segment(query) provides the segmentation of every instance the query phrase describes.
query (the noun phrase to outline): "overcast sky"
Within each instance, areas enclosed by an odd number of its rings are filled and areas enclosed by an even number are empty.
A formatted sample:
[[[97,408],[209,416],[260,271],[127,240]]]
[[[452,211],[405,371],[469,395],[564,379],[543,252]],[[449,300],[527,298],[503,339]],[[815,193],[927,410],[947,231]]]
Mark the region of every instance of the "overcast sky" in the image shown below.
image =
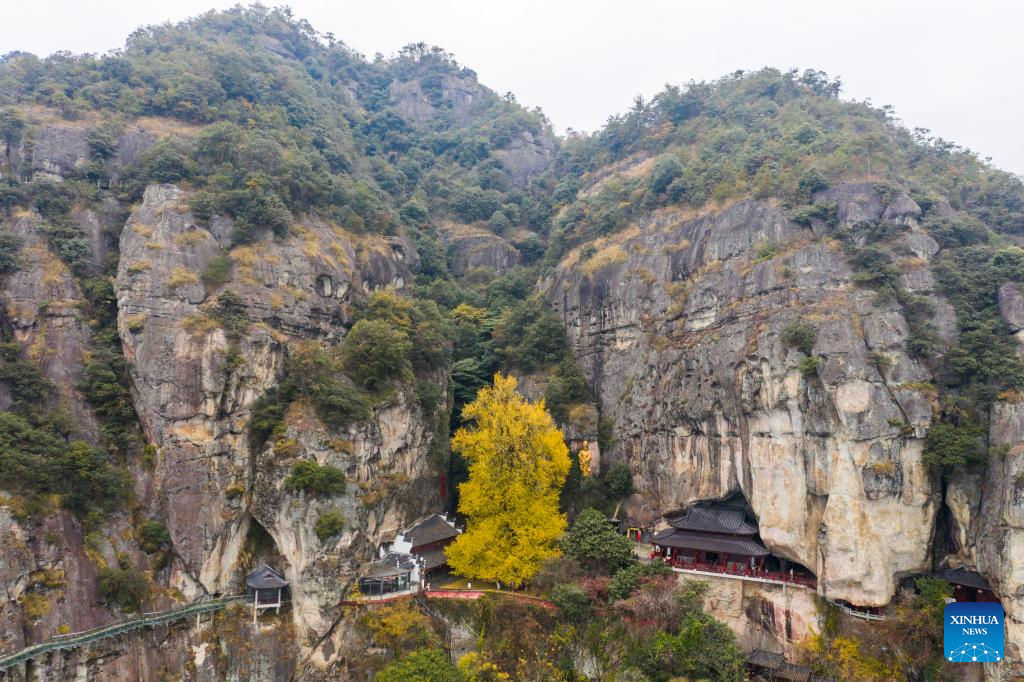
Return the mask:
[[[891,104],[909,127],[922,127],[992,158],[999,167],[1024,175],[1024,137],[1019,133],[1024,114],[1024,3],[988,0],[954,1],[798,0],[607,1],[521,0],[498,2],[439,0],[291,0],[294,13],[367,55],[393,53],[404,44],[422,41],[444,47],[479,75],[481,82],[501,93],[513,91],[523,105],[542,107],[558,129],[595,130],[612,113],[626,110],[637,93],[649,98],[665,84],[715,78],[739,69],[812,67],[843,78],[845,98],[870,99],[877,105]],[[58,50],[101,53],[120,46],[136,26],[177,20],[234,2],[217,0],[176,0],[172,4],[135,0],[6,0],[0,8],[0,54],[19,49],[43,56]]]

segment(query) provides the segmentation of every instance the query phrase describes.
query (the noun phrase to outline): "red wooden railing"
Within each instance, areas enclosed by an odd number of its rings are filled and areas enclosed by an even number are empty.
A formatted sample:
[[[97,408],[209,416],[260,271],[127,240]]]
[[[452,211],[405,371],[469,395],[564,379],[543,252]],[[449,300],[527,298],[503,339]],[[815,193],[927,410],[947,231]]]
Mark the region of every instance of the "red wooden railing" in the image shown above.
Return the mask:
[[[549,609],[558,608],[555,604],[540,597],[521,593],[502,590],[484,589],[475,590],[467,589],[429,589],[424,591],[424,596],[428,598],[459,599],[467,599],[472,600],[481,598],[486,594],[498,594],[519,601],[532,604]]]
[[[447,599],[476,600],[487,594],[494,594],[513,599],[517,601],[534,604],[543,608],[552,609],[558,608],[554,603],[537,596],[505,590],[487,589],[465,589],[451,588],[449,589],[415,589],[386,595],[364,596],[354,600],[350,599],[340,601],[341,605],[351,606],[360,605],[364,606],[382,604],[412,598],[419,594],[429,599],[434,598]]]
[[[666,558],[652,551],[650,555],[651,560],[661,560],[674,568],[724,574],[734,576],[765,579],[801,585],[816,590],[816,578],[794,573],[792,575],[787,572],[752,569],[746,562],[731,562],[727,564],[720,563],[716,564],[685,560],[677,557]]]

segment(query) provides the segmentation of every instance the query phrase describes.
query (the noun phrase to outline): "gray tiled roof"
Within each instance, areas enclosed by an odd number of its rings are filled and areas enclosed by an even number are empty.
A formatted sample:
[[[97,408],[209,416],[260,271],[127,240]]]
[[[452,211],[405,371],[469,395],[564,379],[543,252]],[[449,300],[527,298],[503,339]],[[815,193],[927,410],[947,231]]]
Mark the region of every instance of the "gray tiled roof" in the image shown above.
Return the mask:
[[[407,554],[389,553],[372,563],[370,569],[363,577],[379,578],[398,575],[411,572],[415,566],[413,558]]]
[[[444,549],[441,548],[418,554],[423,560],[423,566],[424,570],[430,570],[444,565],[447,563],[447,559]]]
[[[247,587],[255,589],[271,589],[287,587],[289,583],[284,578],[282,574],[265,564],[262,565],[250,573],[246,576],[246,583]]]
[[[990,584],[982,574],[962,568],[944,569],[937,572],[934,575],[948,582],[978,589],[991,590]]]
[[[668,524],[680,530],[689,531],[710,532],[737,535],[754,535],[758,533],[758,526],[747,519],[745,511],[741,509],[710,505],[698,505],[693,507],[685,514],[679,517],[668,519]]]
[[[458,531],[439,514],[434,514],[418,522],[404,534],[404,539],[410,542],[414,551],[418,547],[441,540],[453,538],[459,535]]]
[[[732,537],[720,535],[712,535],[678,530],[674,528],[668,528],[654,535],[652,542],[657,545],[676,548],[725,553],[746,556],[763,556],[770,553],[758,539],[746,537]]]

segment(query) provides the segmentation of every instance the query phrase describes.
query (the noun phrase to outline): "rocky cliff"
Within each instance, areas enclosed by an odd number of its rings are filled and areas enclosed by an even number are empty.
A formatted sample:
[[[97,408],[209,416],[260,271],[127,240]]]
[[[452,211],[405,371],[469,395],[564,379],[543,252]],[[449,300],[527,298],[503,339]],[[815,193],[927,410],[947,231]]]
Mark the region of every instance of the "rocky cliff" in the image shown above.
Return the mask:
[[[436,466],[426,460],[429,429],[417,405],[401,392],[391,403],[378,408],[371,419],[341,432],[326,430],[312,410],[297,404],[287,413],[285,434],[264,452],[253,451],[244,431],[252,402],[277,383],[289,346],[313,339],[335,340],[344,327],[347,306],[379,287],[403,287],[416,263],[416,251],[402,239],[356,238],[326,224],[298,225],[286,242],[262,241],[227,252],[234,265],[231,281],[221,286],[237,294],[248,328],[233,342],[214,319],[215,294],[196,276],[219,251],[230,226],[215,220],[208,228],[198,227],[184,204],[184,193],[174,186],[152,186],[129,219],[122,236],[118,286],[119,321],[143,427],[159,450],[152,474],[142,481],[152,513],[166,519],[176,553],[169,581],[190,600],[203,593],[238,593],[245,539],[256,523],[272,537],[275,551],[286,559],[286,576],[292,584],[292,611],[303,642],[318,643],[328,635],[338,615],[337,604],[350,586],[360,563],[373,556],[377,545],[413,517],[439,506]],[[354,486],[340,499],[311,499],[282,487],[290,466],[297,459],[310,459],[343,469]],[[312,533],[321,512],[340,507],[351,526],[326,546]],[[395,494],[402,487],[417,494],[408,498]]]
[[[1021,497],[1013,474],[1020,465],[1020,411],[1016,404],[997,403],[991,426],[992,442],[1013,445],[984,475],[945,487],[921,464],[922,442],[936,409],[932,370],[907,352],[908,325],[898,305],[855,283],[841,244],[828,236],[821,220],[803,227],[772,202],[743,201],[696,216],[671,209],[653,210],[619,236],[571,252],[542,285],[547,300],[561,313],[571,342],[600,402],[602,414],[613,418],[616,445],[604,460],[625,462],[634,473],[637,489],[626,508],[641,524],[697,501],[742,496],[758,518],[762,538],[772,553],[801,564],[817,575],[821,597],[864,606],[883,606],[892,600],[902,578],[929,573],[935,562],[946,560],[983,572],[992,582],[1009,614],[1008,641],[1020,648],[1019,557]],[[938,293],[928,262],[939,247],[919,225],[923,210],[907,196],[899,193],[885,201],[878,186],[861,183],[836,186],[815,196],[815,202],[834,204],[839,227],[886,221],[902,225],[903,287],[930,300],[941,344],[946,348],[956,340],[956,313]],[[784,344],[784,329],[798,319],[817,329],[811,354],[823,361],[801,372],[801,352]],[[937,532],[953,532],[958,556],[933,556]],[[935,527],[943,504],[953,511],[952,529]]]
[[[400,392],[374,409],[371,418],[341,430],[325,428],[309,405],[295,402],[285,416],[283,432],[262,451],[251,448],[246,429],[252,403],[280,380],[284,359],[295,344],[339,340],[351,305],[379,287],[402,288],[416,266],[417,252],[400,238],[357,238],[325,223],[299,224],[286,242],[266,241],[228,250],[221,247],[231,226],[224,218],[200,227],[187,208],[187,193],[172,185],[149,186],[122,230],[116,286],[119,328],[140,426],[155,449],[150,462],[133,467],[137,515],[160,520],[168,530],[173,551],[166,565],[150,567],[164,607],[242,590],[241,577],[257,558],[279,557],[293,586],[288,639],[302,657],[332,663],[341,644],[330,640],[344,598],[361,566],[375,555],[377,546],[414,518],[443,506],[438,487],[439,464],[426,456],[434,425],[411,396]],[[16,511],[6,506],[2,517],[5,648],[15,649],[64,631],[80,631],[122,618],[97,604],[97,565],[114,565],[128,553],[144,567],[147,559],[133,545],[130,517],[118,514],[104,526],[107,541],[85,548],[81,526],[74,516],[60,512],[41,524],[13,517]],[[84,301],[76,280],[37,232],[38,216],[25,214],[10,227],[22,241],[22,268],[8,278],[4,293],[6,317],[20,343],[57,387],[81,433],[96,442],[99,425],[78,391],[91,334],[79,311]],[[138,642],[126,639],[124,659],[116,643],[109,666],[69,654],[65,662],[47,663],[56,672],[78,668],[103,676],[130,669],[132,677],[157,668],[173,669],[195,653],[188,631],[169,630],[167,646],[133,663]],[[341,468],[349,479],[347,494],[315,498],[283,486],[292,464],[302,458]],[[218,293],[232,291],[245,328],[226,331],[217,320]],[[323,542],[313,531],[319,516],[327,509],[339,509],[348,521],[344,532]],[[223,251],[233,263],[231,280],[209,288],[198,275]],[[256,527],[272,539],[257,557],[248,541]],[[445,390],[445,375],[439,372],[429,378]]]
[[[890,606],[912,579],[949,566],[984,574],[1008,613],[1008,673],[1021,673],[1024,626],[1024,365],[998,361],[1024,355],[1024,187],[967,152],[905,130],[886,111],[838,99],[838,86],[819,72],[760,72],[667,90],[592,134],[555,138],[547,118],[489,90],[442,50],[412,44],[394,58],[368,61],[283,11],[253,7],[138,31],[117,55],[46,60],[18,54],[0,59],[0,361],[0,456],[20,463],[26,414],[59,444],[19,480],[0,478],[0,652],[128,618],[133,608],[163,609],[241,590],[244,573],[263,560],[277,565],[291,583],[291,606],[251,627],[245,610],[127,635],[32,663],[28,676],[43,679],[326,679],[365,674],[368,649],[385,656],[342,603],[383,542],[411,520],[451,505],[450,487],[465,471],[447,461],[452,414],[499,370],[516,373],[530,399],[547,398],[574,450],[588,446],[592,479],[571,481],[566,508],[609,503],[605,473],[632,473],[633,492],[619,510],[632,525],[647,526],[700,500],[747,505],[771,554],[815,574],[817,589],[715,579],[705,607],[736,630],[741,645],[796,653],[828,602],[871,608]],[[125,475],[116,505],[78,504],[44,480],[51,464],[81,440]],[[926,465],[928,432],[938,424],[981,429],[957,446],[986,459]],[[370,367],[344,363],[345,340],[362,321],[377,322]],[[294,484],[293,473],[312,463],[345,480],[319,492]],[[975,261],[992,265],[977,288],[950,285],[949,270],[976,280]],[[450,649],[470,653],[476,636],[454,620]],[[22,384],[39,386],[37,405],[18,404]],[[345,523],[318,533],[325,514]],[[325,363],[295,363],[319,351]]]

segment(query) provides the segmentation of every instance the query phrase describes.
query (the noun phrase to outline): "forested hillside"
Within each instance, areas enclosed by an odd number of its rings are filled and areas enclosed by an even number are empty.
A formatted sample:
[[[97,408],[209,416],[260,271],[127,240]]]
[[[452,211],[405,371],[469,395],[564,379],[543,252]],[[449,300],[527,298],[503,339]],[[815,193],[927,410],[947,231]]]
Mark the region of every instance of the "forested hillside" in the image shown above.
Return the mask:
[[[442,48],[411,44],[395,56],[368,59],[286,11],[253,6],[135,31],[122,49],[101,56],[8,54],[0,58],[0,514],[1,652],[148,611],[238,591],[245,572],[266,560],[283,568],[292,584],[292,605],[240,660],[197,648],[246,635],[227,620],[204,632],[177,631],[160,647],[128,643],[133,655],[46,664],[58,680],[82,665],[98,678],[147,678],[186,667],[191,679],[357,676],[388,670],[378,678],[429,679],[740,679],[749,649],[771,649],[836,679],[955,679],[942,660],[934,616],[948,588],[929,575],[960,567],[984,576],[1007,611],[1008,666],[1021,666],[1024,566],[1024,370],[1019,335],[1024,329],[1024,183],[960,146],[904,126],[891,108],[843,99],[841,82],[815,70],[737,72],[714,82],[671,85],[590,134],[557,135],[543,113],[490,90]],[[449,443],[463,411],[499,372],[515,375],[527,400],[544,399],[573,461],[560,499],[571,531],[532,583],[559,606],[554,614],[504,605],[359,613],[341,606],[384,542],[424,513],[458,510],[468,465]],[[748,585],[729,595],[638,560],[601,522],[615,513],[623,528],[660,529],[663,517],[713,499],[747,510],[771,554],[814,575],[817,587],[796,597]],[[871,633],[843,623],[838,606],[890,610],[893,622]]]

